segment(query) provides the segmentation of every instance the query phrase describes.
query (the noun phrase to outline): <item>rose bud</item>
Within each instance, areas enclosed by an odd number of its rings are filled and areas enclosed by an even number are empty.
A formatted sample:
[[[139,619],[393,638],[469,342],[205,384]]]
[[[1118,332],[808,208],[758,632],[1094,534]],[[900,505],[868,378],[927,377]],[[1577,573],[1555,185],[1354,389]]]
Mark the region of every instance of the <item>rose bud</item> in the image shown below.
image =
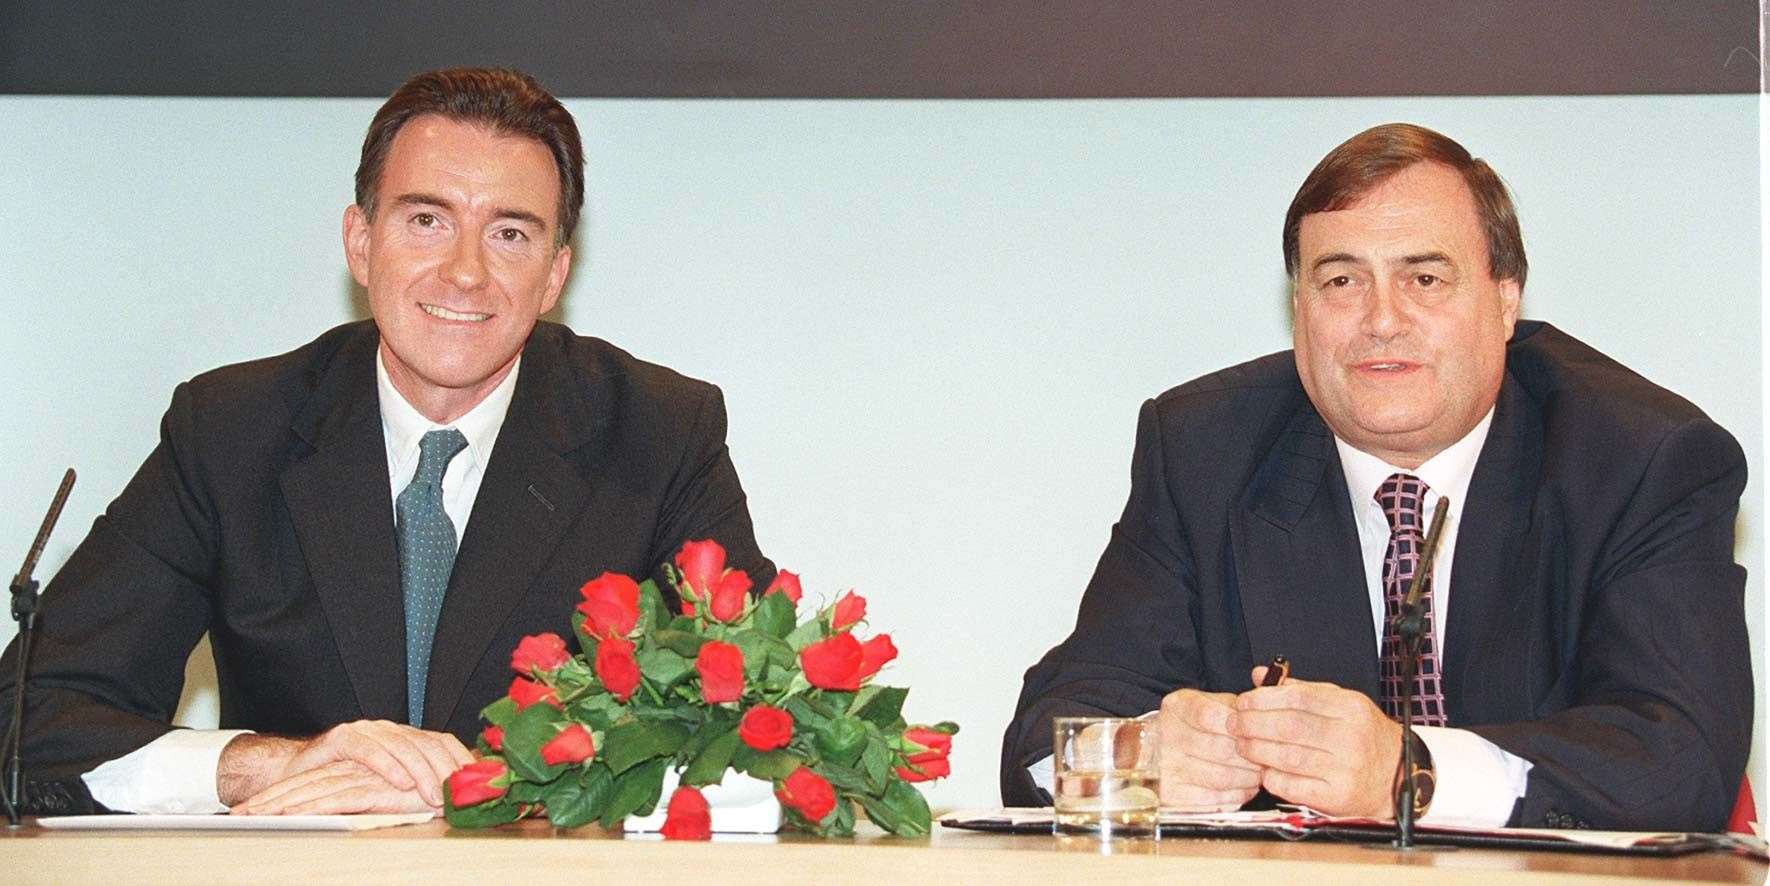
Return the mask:
[[[784,710],[764,704],[758,704],[747,711],[740,721],[738,731],[740,739],[749,747],[758,751],[768,751],[785,747],[792,739],[794,722],[790,714]]]
[[[863,650],[861,644],[847,631],[807,646],[799,652],[800,664],[807,681],[813,686],[821,689],[839,691],[857,691],[859,687]]]
[[[540,750],[541,759],[548,765],[571,764],[579,763],[591,757],[594,752],[594,744],[591,734],[580,724],[572,723],[543,745]]]
[[[876,674],[883,665],[895,659],[898,653],[888,634],[879,634],[861,645],[862,657],[858,672],[859,679],[864,680]]]
[[[681,571],[683,581],[693,589],[696,597],[707,598],[725,571],[726,552],[722,546],[713,540],[686,541],[674,559],[677,569]]]
[[[481,732],[481,738],[488,748],[494,751],[503,751],[503,729],[496,725],[489,725]]]
[[[796,811],[813,824],[817,824],[834,809],[836,802],[835,792],[828,781],[810,769],[801,766],[784,779],[776,790],[776,795],[782,804]]]
[[[604,688],[622,702],[628,701],[640,683],[641,673],[635,654],[635,645],[624,637],[612,636],[601,641],[598,645],[593,668],[597,678]]]
[[[742,615],[752,583],[747,574],[740,570],[727,570],[712,590],[709,611],[712,618],[718,621],[729,623],[738,620]]]
[[[585,600],[575,608],[585,616],[585,632],[595,637],[624,636],[631,632],[637,623],[639,615],[639,586],[627,576],[606,572],[581,587],[580,592]]]
[[[484,760],[461,767],[447,778],[449,801],[457,808],[464,808],[501,797],[506,791],[506,786],[492,783],[505,777],[507,771],[504,763],[499,760]]]
[[[848,591],[836,601],[833,607],[831,618],[831,625],[834,630],[841,631],[858,622],[866,616],[866,603],[865,598],[858,595],[852,591]]]
[[[950,775],[950,763],[949,756],[952,744],[952,735],[920,727],[911,727],[903,732],[903,740],[921,746],[925,749],[906,754],[906,760],[910,767],[896,767],[897,774],[907,782],[921,782]]]
[[[742,695],[744,687],[743,655],[740,649],[735,645],[719,641],[708,641],[701,646],[695,662],[695,668],[700,677],[703,700],[709,704],[714,704],[737,701]]]
[[[796,574],[785,570],[780,570],[773,581],[764,592],[763,597],[776,592],[784,594],[791,603],[796,607],[802,596],[800,577]]]
[[[513,681],[508,692],[510,698],[515,702],[517,710],[522,710],[538,702],[544,702],[556,708],[562,707],[552,688],[538,682],[517,676]]]
[[[708,840],[711,835],[709,806],[701,792],[692,786],[680,786],[675,791],[668,802],[666,819],[659,833],[667,840]]]
[[[565,664],[571,658],[565,642],[559,635],[549,632],[523,637],[512,654],[511,667],[520,674],[530,677],[535,671],[550,672]]]

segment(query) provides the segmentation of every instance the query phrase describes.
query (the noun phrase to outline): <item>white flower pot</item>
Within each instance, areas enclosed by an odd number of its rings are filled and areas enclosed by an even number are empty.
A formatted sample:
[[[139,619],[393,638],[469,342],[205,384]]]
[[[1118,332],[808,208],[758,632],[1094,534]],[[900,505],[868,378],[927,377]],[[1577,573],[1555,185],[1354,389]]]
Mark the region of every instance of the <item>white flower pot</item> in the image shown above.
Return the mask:
[[[728,770],[721,783],[700,788],[709,805],[712,832],[735,834],[774,834],[782,827],[782,809],[773,791],[773,783]],[[653,814],[646,816],[629,816],[624,823],[625,833],[654,833],[662,828],[666,819],[669,800],[678,786],[679,774],[674,770],[666,772],[658,805]]]

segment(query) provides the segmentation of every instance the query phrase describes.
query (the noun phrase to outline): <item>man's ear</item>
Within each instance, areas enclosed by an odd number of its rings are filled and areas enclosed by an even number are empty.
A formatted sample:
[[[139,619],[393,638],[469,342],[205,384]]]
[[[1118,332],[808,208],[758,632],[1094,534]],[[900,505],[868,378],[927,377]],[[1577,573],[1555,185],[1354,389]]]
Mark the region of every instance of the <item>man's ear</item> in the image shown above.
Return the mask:
[[[345,209],[342,224],[342,238],[347,264],[353,277],[360,286],[368,288],[368,256],[370,244],[370,222],[359,206],[352,204]]]
[[[1499,280],[1499,294],[1501,299],[1502,317],[1505,330],[1505,339],[1509,341],[1520,313],[1521,301],[1521,286],[1516,279]]]
[[[539,313],[544,314],[552,310],[559,298],[569,274],[572,254],[571,246],[567,245],[559,248],[553,258],[549,273],[546,293]]]

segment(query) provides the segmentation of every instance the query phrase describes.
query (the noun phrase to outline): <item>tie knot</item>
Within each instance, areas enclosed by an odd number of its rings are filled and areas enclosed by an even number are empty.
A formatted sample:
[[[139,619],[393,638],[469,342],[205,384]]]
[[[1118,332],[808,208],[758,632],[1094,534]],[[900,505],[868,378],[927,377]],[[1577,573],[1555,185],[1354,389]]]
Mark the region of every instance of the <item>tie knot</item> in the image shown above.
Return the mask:
[[[439,484],[448,464],[468,444],[460,430],[452,429],[436,430],[425,433],[420,442],[420,458],[415,474],[415,480],[433,484]]]
[[[1422,520],[1424,501],[1429,488],[1420,478],[1404,473],[1395,473],[1388,477],[1378,488],[1374,496],[1384,513],[1392,532],[1408,530],[1419,532],[1423,529]]]

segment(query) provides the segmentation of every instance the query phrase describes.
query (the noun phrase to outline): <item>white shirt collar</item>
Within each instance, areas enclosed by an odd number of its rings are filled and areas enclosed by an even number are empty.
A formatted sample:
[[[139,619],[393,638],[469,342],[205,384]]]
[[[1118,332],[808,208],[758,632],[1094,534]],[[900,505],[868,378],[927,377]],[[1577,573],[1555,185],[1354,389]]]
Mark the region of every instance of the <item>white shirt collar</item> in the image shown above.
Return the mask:
[[[436,424],[424,416],[401,395],[390,380],[379,347],[376,354],[377,393],[387,447],[390,473],[397,477],[408,460],[416,456],[422,436],[429,431],[451,427],[461,431],[467,441],[466,455],[473,464],[486,464],[512,401],[521,361],[520,353],[510,371],[488,395],[466,413],[447,425]]]
[[[1494,408],[1490,407],[1485,416],[1467,434],[1414,469],[1401,468],[1356,448],[1336,435],[1335,442],[1354,507],[1354,513],[1362,522],[1368,509],[1360,505],[1375,505],[1373,494],[1389,476],[1399,472],[1416,476],[1426,483],[1430,491],[1424,504],[1428,519],[1439,497],[1449,497],[1453,506],[1447,520],[1455,521],[1461,512],[1475,467],[1494,417]],[[1381,530],[1387,534],[1386,520]],[[1376,510],[1380,520],[1381,510],[1379,505]]]

